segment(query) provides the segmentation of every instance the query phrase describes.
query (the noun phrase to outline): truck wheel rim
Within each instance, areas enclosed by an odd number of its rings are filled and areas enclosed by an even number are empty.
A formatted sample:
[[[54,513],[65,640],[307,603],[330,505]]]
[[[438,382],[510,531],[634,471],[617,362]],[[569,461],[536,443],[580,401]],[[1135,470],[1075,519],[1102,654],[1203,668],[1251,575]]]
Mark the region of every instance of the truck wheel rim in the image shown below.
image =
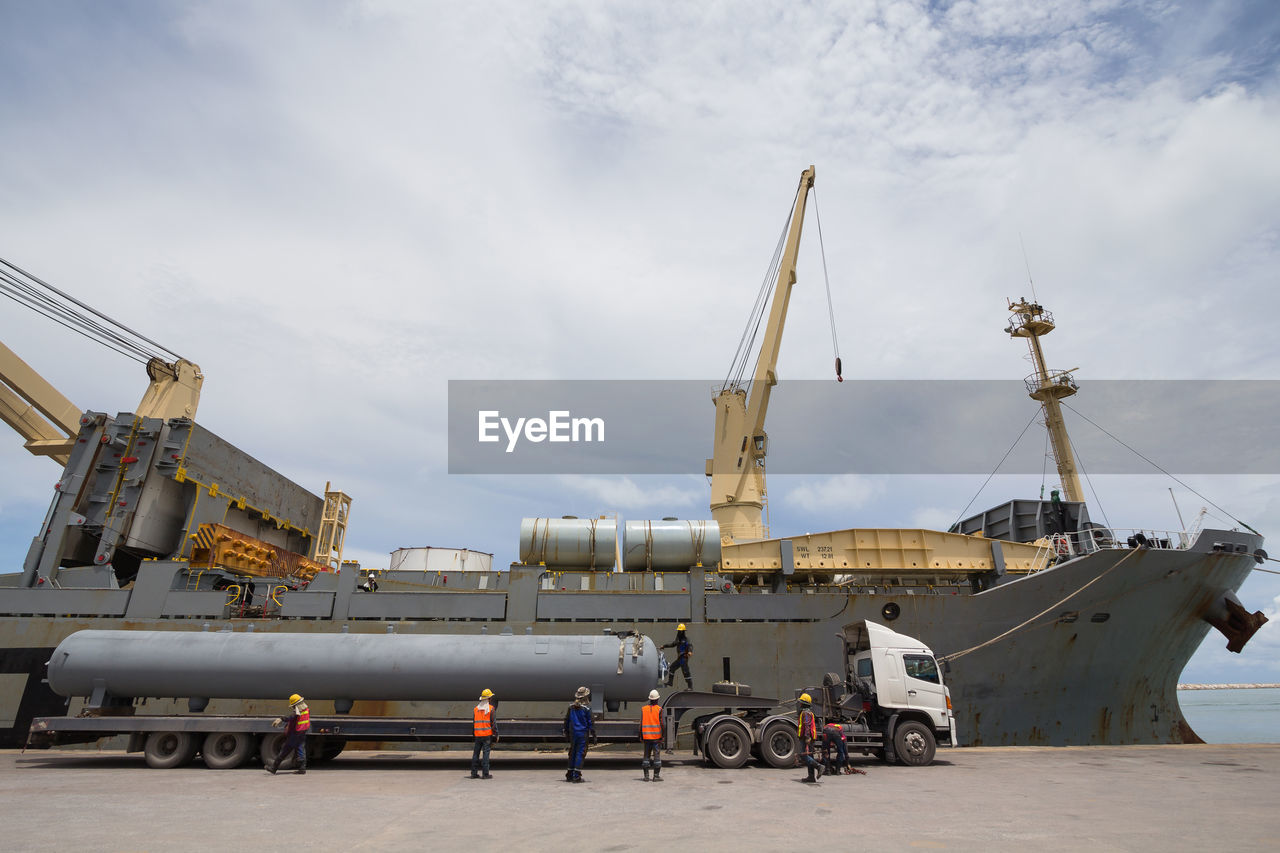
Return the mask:
[[[904,745],[909,753],[916,756],[924,754],[926,746],[923,736],[919,732],[911,731],[904,738]]]

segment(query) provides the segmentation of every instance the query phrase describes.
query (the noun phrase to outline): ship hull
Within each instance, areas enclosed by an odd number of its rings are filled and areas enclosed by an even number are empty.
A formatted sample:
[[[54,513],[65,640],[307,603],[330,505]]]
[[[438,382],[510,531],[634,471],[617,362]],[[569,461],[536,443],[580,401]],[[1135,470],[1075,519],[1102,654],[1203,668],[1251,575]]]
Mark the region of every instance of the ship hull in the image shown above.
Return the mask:
[[[26,590],[1,590],[0,641],[0,719],[4,746],[22,745],[32,716],[76,712],[82,702],[55,697],[42,682],[44,663],[55,646],[73,632],[84,629],[207,630],[452,634],[485,633],[583,634],[636,628],[661,643],[672,641],[676,621],[686,622],[695,648],[691,668],[696,689],[726,678],[751,685],[755,694],[788,698],[842,667],[839,629],[856,620],[886,621],[886,605],[897,605],[892,629],[919,638],[946,659],[961,745],[1063,745],[1197,742],[1177,703],[1176,685],[1181,671],[1211,628],[1205,616],[1224,593],[1237,590],[1256,563],[1250,553],[1210,553],[1207,548],[1183,550],[1117,549],[1097,552],[975,593],[956,588],[849,593],[834,587],[793,587],[779,591],[724,589],[710,573],[555,573],[539,567],[515,566],[508,572],[488,573],[490,580],[453,576],[451,585],[402,584],[402,592],[353,593],[355,579],[343,572],[333,593],[298,593],[276,618],[228,619],[198,602],[220,594],[184,592],[166,579],[167,597],[145,589],[145,575],[133,591],[46,590],[41,604]],[[466,715],[467,703],[357,702],[354,714]],[[208,713],[277,712],[280,702],[213,700]],[[93,609],[86,601],[110,602],[111,615],[38,614],[37,610],[60,606]],[[1261,537],[1207,530],[1203,539],[1230,536],[1253,551]],[[149,700],[144,713],[184,710],[183,701]],[[547,713],[547,708],[510,703],[504,714]],[[120,596],[145,597],[145,607],[136,608]],[[331,711],[321,701],[316,713]]]

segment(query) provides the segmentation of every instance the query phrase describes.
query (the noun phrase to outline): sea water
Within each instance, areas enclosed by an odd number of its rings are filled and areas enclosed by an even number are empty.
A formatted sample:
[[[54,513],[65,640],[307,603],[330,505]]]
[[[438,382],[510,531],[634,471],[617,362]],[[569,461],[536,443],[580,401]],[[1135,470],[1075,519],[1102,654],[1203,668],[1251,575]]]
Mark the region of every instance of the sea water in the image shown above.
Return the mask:
[[[1177,695],[1183,714],[1196,733],[1207,742],[1213,744],[1246,743],[1280,743],[1280,688],[1224,688],[1218,689],[1179,690]]]

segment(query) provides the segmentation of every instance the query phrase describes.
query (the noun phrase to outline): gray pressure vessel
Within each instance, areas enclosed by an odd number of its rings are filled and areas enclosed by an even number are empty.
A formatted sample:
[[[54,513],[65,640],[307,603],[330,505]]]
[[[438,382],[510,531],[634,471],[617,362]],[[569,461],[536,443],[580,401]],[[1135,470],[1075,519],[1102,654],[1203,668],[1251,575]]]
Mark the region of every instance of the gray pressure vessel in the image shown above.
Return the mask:
[[[520,539],[520,561],[527,565],[543,565],[559,568],[580,568],[609,571],[616,563],[616,519],[541,518],[525,518],[521,520]]]
[[[83,630],[60,642],[48,664],[48,684],[58,695],[175,698],[281,699],[296,691],[309,699],[406,701],[463,701],[476,698],[487,687],[505,701],[569,701],[578,686],[589,686],[594,696],[609,703],[644,699],[659,680],[659,655],[653,640],[643,636],[595,635],[415,635]]]
[[[712,566],[719,562],[721,555],[720,527],[716,521],[696,520],[690,521],[670,519],[669,520],[625,521],[625,553],[623,564],[626,570],[665,569],[684,569],[695,565]]]
[[[520,558],[522,563],[556,568],[608,570],[615,565],[616,523],[615,519],[581,519],[525,518],[521,521]],[[625,568],[629,570],[681,570],[695,565],[712,566],[718,563],[721,555],[719,525],[714,521],[655,520],[651,521],[625,521],[624,528]]]

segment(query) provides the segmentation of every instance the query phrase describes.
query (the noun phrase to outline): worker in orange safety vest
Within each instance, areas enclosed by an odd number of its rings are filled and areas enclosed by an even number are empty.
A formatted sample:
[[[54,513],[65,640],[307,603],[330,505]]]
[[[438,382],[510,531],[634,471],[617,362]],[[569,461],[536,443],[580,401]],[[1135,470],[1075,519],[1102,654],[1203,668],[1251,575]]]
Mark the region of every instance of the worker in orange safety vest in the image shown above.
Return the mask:
[[[482,692],[473,713],[473,725],[474,743],[470,778],[491,779],[490,768],[490,752],[492,744],[498,740],[494,715],[497,701],[492,690],[485,688]]]
[[[283,760],[292,752],[296,753],[295,774],[306,774],[306,738],[310,728],[310,719],[309,708],[301,695],[294,693],[287,699],[292,709],[284,737],[281,741],[274,759],[266,768],[271,775],[277,772]],[[276,718],[272,725],[278,727],[286,722],[283,718]]]
[[[648,694],[649,703],[643,706],[640,727],[640,735],[644,749],[642,764],[645,782],[650,780],[650,768],[653,768],[653,781],[662,781],[661,773],[661,750],[662,734],[661,707],[659,703],[659,692],[655,689]]]

